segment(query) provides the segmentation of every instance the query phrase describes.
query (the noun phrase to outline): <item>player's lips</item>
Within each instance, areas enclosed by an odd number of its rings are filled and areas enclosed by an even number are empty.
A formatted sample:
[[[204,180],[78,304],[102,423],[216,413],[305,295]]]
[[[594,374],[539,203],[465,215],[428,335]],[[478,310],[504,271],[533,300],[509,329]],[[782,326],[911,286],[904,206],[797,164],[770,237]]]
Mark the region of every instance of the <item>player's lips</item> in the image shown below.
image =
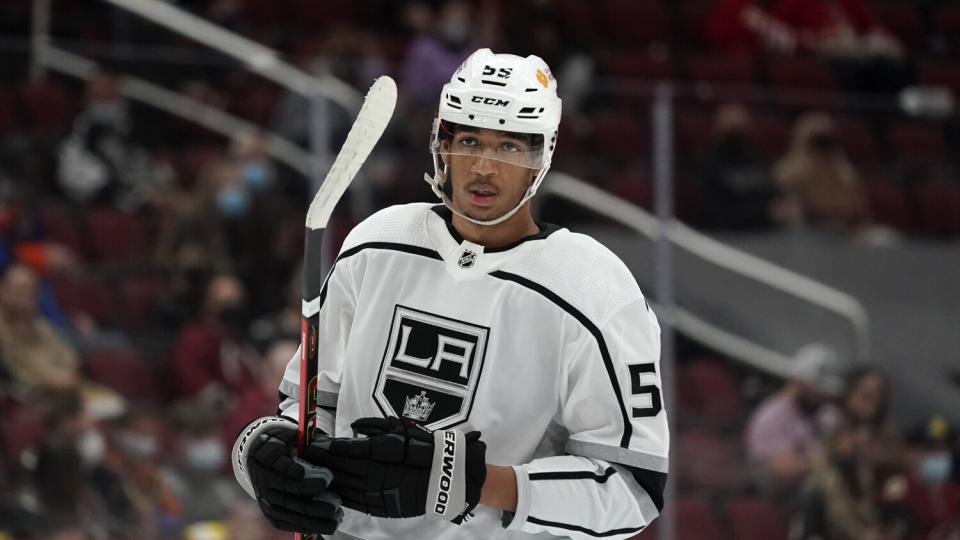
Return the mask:
[[[496,189],[486,186],[474,186],[467,189],[470,196],[471,203],[477,206],[490,206],[497,195]]]

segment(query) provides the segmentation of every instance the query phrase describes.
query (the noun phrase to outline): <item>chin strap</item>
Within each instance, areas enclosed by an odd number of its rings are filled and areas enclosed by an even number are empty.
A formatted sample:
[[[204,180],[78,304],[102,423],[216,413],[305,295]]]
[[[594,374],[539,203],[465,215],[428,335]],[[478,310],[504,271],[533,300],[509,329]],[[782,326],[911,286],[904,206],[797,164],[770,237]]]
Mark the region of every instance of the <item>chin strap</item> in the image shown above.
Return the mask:
[[[483,226],[491,226],[499,224],[513,216],[527,201],[535,195],[537,187],[542,177],[546,173],[546,169],[541,169],[537,177],[528,189],[526,194],[514,208],[505,214],[492,220],[476,220],[465,215],[454,207],[452,200],[442,191],[442,183],[438,174],[433,177],[426,173],[424,175],[424,180],[431,185],[432,190],[441,200],[447,208],[460,217],[472,223]]]

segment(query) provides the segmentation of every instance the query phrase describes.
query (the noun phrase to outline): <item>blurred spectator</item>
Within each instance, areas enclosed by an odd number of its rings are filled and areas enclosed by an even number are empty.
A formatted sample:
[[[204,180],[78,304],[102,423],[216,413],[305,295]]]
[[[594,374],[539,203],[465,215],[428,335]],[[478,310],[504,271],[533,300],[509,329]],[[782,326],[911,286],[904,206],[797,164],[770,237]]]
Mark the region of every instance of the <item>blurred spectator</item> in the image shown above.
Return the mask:
[[[363,93],[377,77],[390,71],[379,49],[377,35],[351,26],[337,23],[322,33],[322,37],[308,43],[297,55],[297,64],[299,68],[319,78],[332,75]],[[317,140],[312,140],[311,133],[316,126],[328,136],[326,151],[336,153],[354,119],[353,113],[320,97],[311,101],[299,93],[288,91],[283,94],[278,102],[271,121],[272,131],[306,147],[317,148]]]
[[[950,477],[955,466],[949,445],[952,434],[948,422],[941,416],[934,416],[912,431],[908,438],[906,469],[903,476],[889,480],[884,491],[884,497],[892,512],[902,517],[909,531],[911,540],[950,539],[960,537],[960,486]]]
[[[64,528],[77,528],[98,538],[103,538],[112,533],[125,534],[136,532],[129,518],[133,499],[123,487],[125,476],[115,465],[111,445],[77,389],[57,391],[40,396],[36,403],[42,411],[45,429],[50,435],[44,439],[37,450],[37,459],[33,475],[37,496],[40,503],[38,527],[43,531],[54,531]]]
[[[778,207],[775,203],[777,191],[772,178],[769,164],[760,158],[752,146],[752,116],[747,108],[740,104],[728,103],[720,106],[715,112],[713,122],[713,143],[702,166],[703,194],[706,202],[702,215],[703,225],[707,227],[742,230],[766,228],[773,224]]]
[[[904,55],[903,47],[899,40],[880,24],[868,0],[776,0],[771,8],[771,15],[789,26],[801,47],[812,51],[831,64],[838,82],[845,90],[866,93],[891,93],[899,90],[910,82],[909,70],[903,59]]]
[[[254,195],[261,195],[269,191],[276,181],[276,171],[267,153],[266,142],[261,134],[257,132],[245,132],[237,135],[231,143],[231,156],[240,168],[240,174],[244,184]]]
[[[264,366],[257,375],[257,384],[248,386],[241,390],[233,404],[230,412],[221,429],[222,439],[227,445],[232,445],[240,431],[249,423],[251,418],[258,418],[263,416],[276,414],[278,390],[288,363],[298,351],[299,342],[292,339],[283,339],[275,342],[266,349]]]
[[[789,495],[789,491],[797,487],[812,469],[812,461],[822,442],[822,429],[818,421],[818,415],[828,396],[840,390],[836,353],[822,344],[811,344],[802,348],[794,358],[790,376],[780,390],[761,403],[749,420],[745,435],[745,443],[748,456],[757,466],[758,480],[762,488],[774,496]]]
[[[82,392],[85,404],[102,417],[114,416],[123,412],[126,402],[116,391],[89,381],[82,380],[78,354],[57,330],[38,313],[38,285],[36,275],[25,265],[17,263],[8,266],[0,278],[0,382],[4,382],[14,394],[33,394],[52,389],[60,390],[77,388]]]
[[[473,11],[470,4],[461,0],[453,0],[442,4],[437,14],[432,20],[429,31],[423,32],[414,39],[409,46],[401,72],[401,82],[406,94],[415,108],[432,110],[436,108],[437,98],[444,84],[449,81],[450,76],[467,57],[472,47]],[[426,8],[424,2],[411,2],[407,12],[407,19],[421,25],[426,16]]]
[[[255,502],[246,497],[243,497],[234,504],[226,521],[228,532],[227,538],[231,540],[283,540],[287,538],[288,534],[271,527],[263,517]]]
[[[86,414],[79,394],[75,391],[59,391],[40,402],[44,413],[44,426],[48,432],[56,435],[45,438],[38,449],[34,480],[40,505],[40,515],[44,516],[42,527],[53,529],[70,526],[79,526],[89,509],[91,488],[85,467],[102,461],[104,446],[102,435],[95,429],[92,419]]]
[[[38,312],[37,279],[33,271],[24,265],[16,263],[8,267],[0,279],[0,362],[10,381],[20,389],[28,391],[44,387],[65,388],[79,384],[79,360],[77,354],[64,339]]]
[[[504,18],[503,39],[508,50],[524,54],[532,54],[544,59],[551,68],[556,79],[564,82],[556,88],[563,104],[564,121],[578,133],[585,134],[591,129],[590,119],[584,110],[591,105],[598,68],[596,55],[591,53],[591,44],[578,40],[575,33],[569,29],[580,21],[570,21],[559,15],[555,3],[547,1],[521,3],[511,7],[511,17]],[[479,38],[481,42],[487,43],[486,38]]]
[[[67,269],[77,263],[77,257],[69,247],[50,238],[49,225],[43,215],[41,200],[35,186],[25,182],[20,182],[0,177],[0,268],[4,268],[15,259],[29,266],[40,275],[46,275]]]
[[[176,253],[172,254],[171,260],[164,264],[168,277],[168,283],[166,292],[154,307],[151,316],[152,327],[165,337],[169,334],[174,333],[198,314],[202,307],[204,295],[210,280],[214,273],[213,263],[206,245],[200,240],[195,241],[187,240],[176,247]]]
[[[868,222],[867,204],[860,176],[842,148],[832,118],[824,112],[812,112],[801,115],[794,124],[790,146],[785,155],[774,165],[774,177],[789,204],[799,204],[804,222],[820,227],[850,233],[863,232]]]
[[[108,496],[106,500],[115,515],[122,518],[128,533],[147,538],[168,538],[180,528],[185,505],[178,498],[162,460],[164,421],[156,412],[148,409],[133,409],[121,419],[115,430],[113,451],[108,454],[112,475],[102,473],[98,479]]]
[[[284,304],[280,309],[256,319],[251,325],[249,334],[250,338],[260,351],[264,351],[278,340],[290,340],[299,341],[301,323],[302,299],[302,264],[291,276],[283,290],[284,294]]]
[[[60,184],[65,194],[70,200],[82,204],[109,203],[127,210],[137,209],[150,199],[154,192],[170,185],[173,179],[173,172],[169,167],[153,159],[146,150],[132,139],[132,121],[128,106],[122,95],[117,74],[101,67],[91,79],[86,90],[86,109],[75,119],[72,133],[61,144],[58,175]]]
[[[177,338],[171,354],[170,365],[172,380],[176,394],[185,397],[194,397],[203,394],[213,397],[226,398],[253,382],[253,375],[260,367],[260,358],[257,352],[246,340],[250,319],[245,290],[241,282],[234,275],[222,274],[212,278],[205,295],[204,305],[197,318],[183,328]]]
[[[887,380],[882,371],[874,367],[860,367],[848,375],[844,391],[840,402],[844,421],[868,431],[869,435],[863,450],[864,458],[874,470],[879,481],[883,481],[900,467],[903,453],[903,443],[898,428],[887,419],[887,411],[889,399]]]
[[[179,498],[183,503],[183,523],[187,526],[198,523],[225,519],[234,503],[238,501],[242,492],[234,480],[223,473],[228,467],[229,448],[220,437],[223,416],[217,403],[201,399],[183,401],[175,405],[173,414],[177,429],[177,456],[170,479]]]
[[[785,54],[793,54],[797,48],[797,35],[788,25],[772,16],[760,5],[766,3],[755,0],[717,0],[707,19],[704,30],[707,39],[713,47],[723,52],[736,53],[756,54],[765,50]]]
[[[803,540],[828,539],[835,540],[895,540],[902,537],[885,525],[876,501],[876,481],[873,469],[864,457],[864,449],[871,435],[869,431],[855,424],[844,422],[832,435],[826,448],[814,459],[812,473],[805,486],[803,496],[804,504],[799,513],[794,539]]]
[[[181,264],[177,257],[188,257],[182,250],[189,244],[194,252],[203,252],[207,266],[215,271],[235,273],[256,295],[251,299],[258,312],[272,307],[277,300],[271,291],[275,290],[286,277],[286,261],[280,255],[291,257],[290,253],[279,253],[277,231],[291,213],[268,191],[274,170],[264,163],[259,142],[249,141],[250,147],[246,147],[246,143],[239,143],[234,158],[221,158],[208,163],[202,171],[190,205],[183,209],[179,221],[163,233],[159,250],[160,257],[169,268],[174,268]]]
[[[771,15],[789,26],[798,37],[800,44],[827,58],[901,57],[904,51],[900,42],[880,24],[868,0],[775,0],[770,10]]]

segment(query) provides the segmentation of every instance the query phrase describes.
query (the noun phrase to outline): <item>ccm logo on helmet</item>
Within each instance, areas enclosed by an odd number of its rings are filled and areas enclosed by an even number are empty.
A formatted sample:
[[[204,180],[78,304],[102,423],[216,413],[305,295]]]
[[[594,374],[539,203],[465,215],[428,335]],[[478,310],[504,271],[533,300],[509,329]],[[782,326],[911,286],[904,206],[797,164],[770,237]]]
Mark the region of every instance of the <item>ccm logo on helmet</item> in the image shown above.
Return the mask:
[[[471,102],[476,103],[481,103],[487,105],[499,106],[504,107],[508,106],[511,100],[505,100],[497,98],[478,96],[474,96],[471,98]]]
[[[456,434],[452,431],[446,431],[444,434],[444,442],[441,473],[439,481],[439,489],[437,494],[434,512],[438,514],[445,514],[450,492],[456,452]]]

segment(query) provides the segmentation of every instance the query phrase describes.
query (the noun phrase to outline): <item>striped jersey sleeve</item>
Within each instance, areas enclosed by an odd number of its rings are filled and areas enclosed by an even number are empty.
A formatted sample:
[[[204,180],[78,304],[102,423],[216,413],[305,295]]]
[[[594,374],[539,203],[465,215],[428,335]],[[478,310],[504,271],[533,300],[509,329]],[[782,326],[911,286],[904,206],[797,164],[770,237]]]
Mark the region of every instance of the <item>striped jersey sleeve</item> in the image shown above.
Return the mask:
[[[545,457],[514,467],[518,483],[518,508],[506,528],[531,533],[546,533],[574,538],[628,538],[648,527],[662,509],[668,462],[669,435],[659,380],[660,330],[654,314],[641,297],[625,305],[599,324],[573,309],[580,323],[579,331],[565,341],[567,367],[560,422],[569,435],[565,449],[566,455]]]

